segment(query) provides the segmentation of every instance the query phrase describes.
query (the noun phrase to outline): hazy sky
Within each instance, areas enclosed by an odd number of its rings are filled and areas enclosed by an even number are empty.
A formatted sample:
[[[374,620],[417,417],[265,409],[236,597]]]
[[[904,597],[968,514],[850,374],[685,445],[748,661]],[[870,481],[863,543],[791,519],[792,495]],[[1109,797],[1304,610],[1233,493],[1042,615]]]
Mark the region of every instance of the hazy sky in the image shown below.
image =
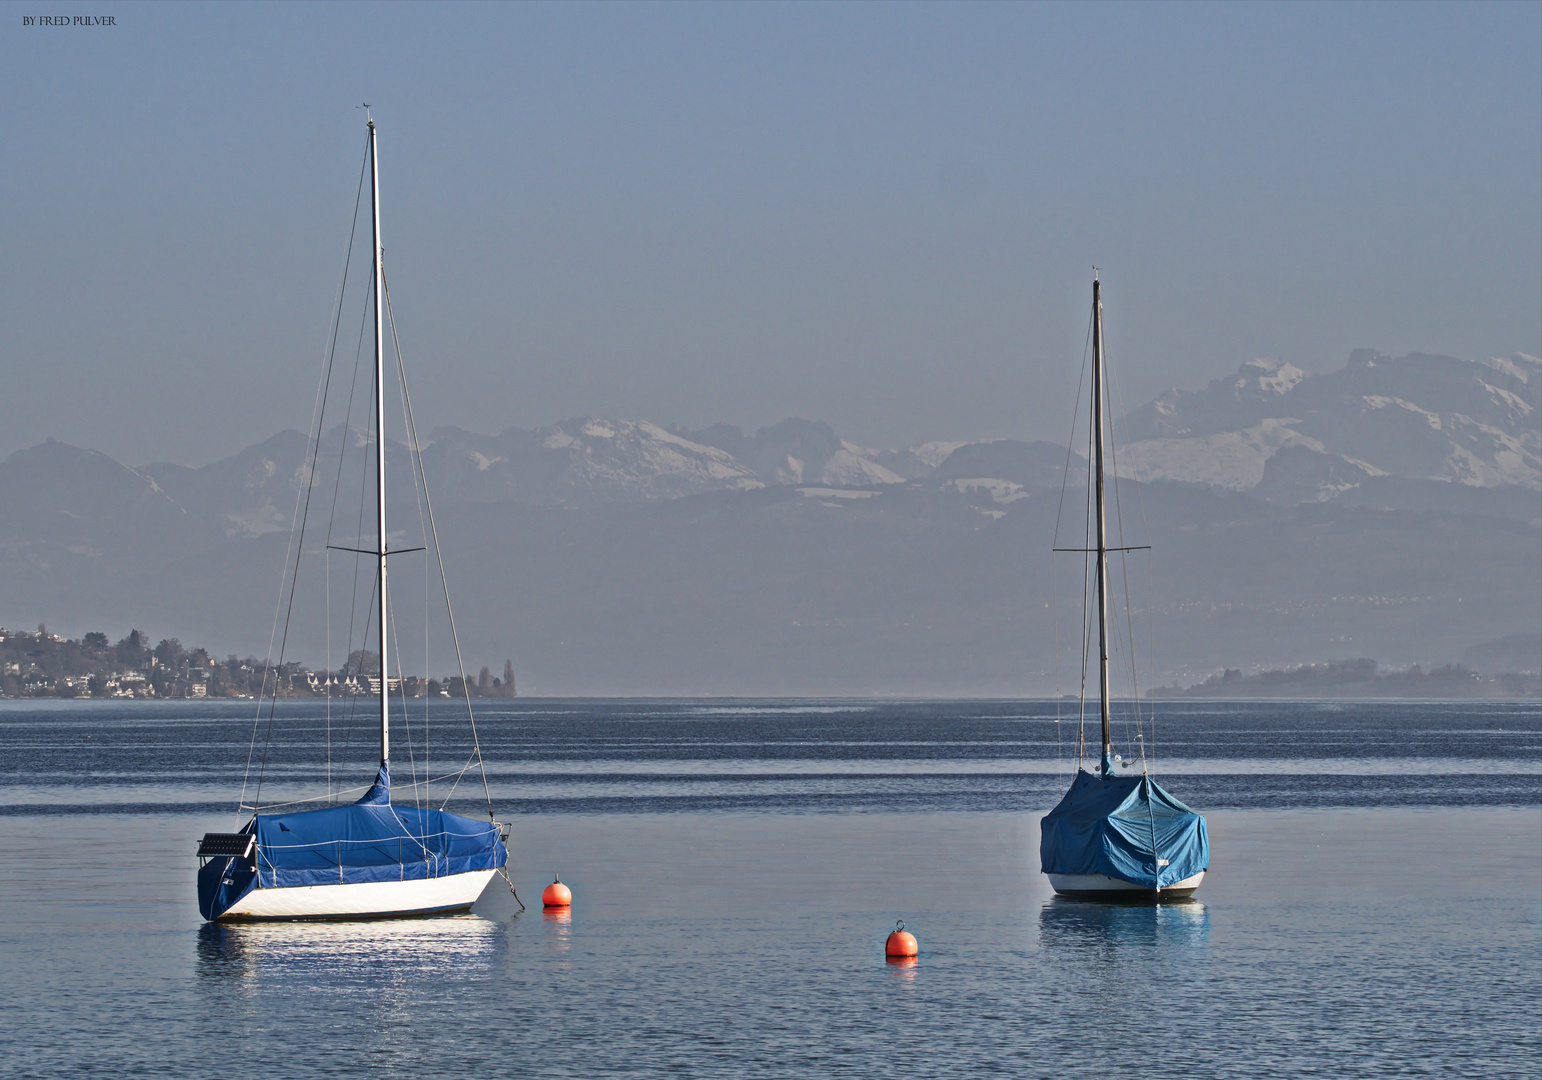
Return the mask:
[[[1257,355],[1279,356],[1315,371],[1339,367],[1354,346],[1481,356],[1542,351],[1542,5],[482,5],[478,6],[0,4],[0,261],[0,454],[55,436],[133,462],[212,460],[308,418],[350,215],[368,100],[379,123],[387,264],[422,423],[494,431],[585,414],[752,427],[793,415],[826,420],[857,443],[896,446],[932,438],[1064,437],[1086,322],[1091,265],[1104,266],[1110,346],[1127,407],[1171,384],[1194,388]],[[114,14],[112,28],[23,26],[38,14]]]

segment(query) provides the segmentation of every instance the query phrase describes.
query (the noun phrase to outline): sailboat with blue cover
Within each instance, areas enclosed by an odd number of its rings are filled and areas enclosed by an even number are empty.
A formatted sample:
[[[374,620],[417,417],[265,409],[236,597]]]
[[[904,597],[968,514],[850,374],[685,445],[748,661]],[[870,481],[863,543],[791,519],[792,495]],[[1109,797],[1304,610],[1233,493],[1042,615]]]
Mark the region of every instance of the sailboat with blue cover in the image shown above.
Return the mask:
[[[373,550],[348,549],[374,562],[380,666],[379,729],[380,763],[372,785],[356,803],[305,810],[304,803],[252,808],[253,817],[236,833],[205,833],[196,852],[202,863],[197,875],[199,911],[206,920],[331,919],[396,917],[468,910],[507,861],[507,827],[493,820],[490,800],[486,822],[426,806],[393,804],[391,796],[390,715],[391,692],[388,601],[384,413],[384,334],[389,303],[384,295],[375,122],[369,119],[367,151],[371,174],[375,367],[374,417],[376,542]]]
[[[1209,848],[1205,819],[1166,791],[1149,773],[1144,752],[1140,755],[1141,775],[1117,776],[1111,726],[1110,647],[1108,589],[1110,552],[1136,549],[1107,546],[1104,452],[1105,364],[1100,283],[1094,279],[1091,335],[1093,352],[1089,467],[1092,491],[1091,524],[1096,546],[1055,550],[1080,552],[1091,558],[1098,634],[1101,759],[1095,773],[1082,768],[1079,748],[1077,773],[1064,797],[1041,821],[1040,866],[1058,895],[1089,899],[1156,902],[1186,899],[1194,894],[1208,869]]]

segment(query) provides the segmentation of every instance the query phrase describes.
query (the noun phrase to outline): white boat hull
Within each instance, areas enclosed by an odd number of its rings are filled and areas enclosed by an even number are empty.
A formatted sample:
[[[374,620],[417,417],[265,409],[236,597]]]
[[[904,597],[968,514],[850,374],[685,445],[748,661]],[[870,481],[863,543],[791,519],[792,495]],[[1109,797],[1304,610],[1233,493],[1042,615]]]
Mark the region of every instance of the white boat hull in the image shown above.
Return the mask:
[[[1096,899],[1128,900],[1145,899],[1153,900],[1166,899],[1178,900],[1188,898],[1198,888],[1206,873],[1202,872],[1162,887],[1160,891],[1141,885],[1099,874],[1047,874],[1056,893],[1063,896]]]
[[[478,899],[496,870],[476,870],[437,878],[390,882],[342,883],[328,885],[254,888],[219,916],[219,920],[384,918],[466,910]]]

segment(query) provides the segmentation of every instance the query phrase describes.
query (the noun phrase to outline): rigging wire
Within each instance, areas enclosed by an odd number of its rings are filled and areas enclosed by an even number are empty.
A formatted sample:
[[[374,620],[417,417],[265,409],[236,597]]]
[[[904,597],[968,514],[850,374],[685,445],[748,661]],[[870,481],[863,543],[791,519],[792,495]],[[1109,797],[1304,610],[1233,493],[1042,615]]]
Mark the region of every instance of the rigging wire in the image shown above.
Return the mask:
[[[266,804],[260,808],[267,811],[290,806],[306,805],[310,803],[326,801],[328,797],[323,795],[281,802]],[[373,778],[371,781],[340,790],[335,794],[339,797],[366,791],[373,785]],[[451,779],[457,774],[453,772],[449,772],[427,779],[424,783],[440,782]],[[259,808],[253,805],[243,804],[241,810],[254,810]]]
[[[474,760],[479,765],[490,822],[494,819],[488,781],[468,685],[465,676],[465,667],[455,625],[443,560],[421,455],[421,444],[417,437],[402,357],[383,267],[381,278],[403,394],[408,410],[410,443],[423,484],[424,499],[432,543],[439,570],[453,642],[473,740],[472,754],[440,807],[447,805],[465,772]]]
[[[1055,558],[1059,531],[1075,438],[1082,387],[1085,382],[1093,322],[1093,317],[1090,311],[1084,343],[1084,349],[1075,399],[1077,405],[1072,411],[1071,428],[1068,438],[1066,457],[1057,507],[1051,554],[1051,604],[1053,651],[1057,676],[1055,684],[1056,704],[1055,722],[1057,774],[1062,761],[1061,728],[1061,695],[1058,675],[1060,668],[1060,650],[1058,626],[1058,571]],[[1078,762],[1084,747],[1084,721],[1085,677],[1086,671],[1084,650],[1079,697],[1079,739]],[[1083,584],[1083,632],[1086,626],[1085,560],[1084,555]]]
[[[1101,580],[1095,586],[1088,584],[1097,570],[1095,554],[1090,552],[1093,525],[1096,514],[1096,495],[1093,471],[1096,467],[1095,431],[1094,418],[1089,408],[1089,422],[1087,432],[1087,479],[1084,489],[1084,523],[1082,581],[1083,587],[1082,610],[1082,658],[1079,712],[1079,741],[1081,757],[1078,763],[1086,759],[1086,683],[1090,664],[1092,624],[1090,605],[1093,594],[1100,596]],[[1101,761],[1101,744],[1098,755]]]
[[[1136,727],[1140,748],[1143,774],[1149,772],[1153,759],[1156,727],[1154,704],[1148,703],[1144,721],[1141,715],[1138,670],[1135,646],[1135,613],[1130,596],[1128,565],[1129,552],[1123,552],[1122,571],[1130,652],[1129,659],[1136,714]],[[1154,592],[1151,579],[1152,559],[1149,543],[1151,534],[1138,479],[1133,490],[1144,536],[1147,541],[1146,556],[1148,575],[1148,597],[1146,607],[1148,634],[1148,687],[1154,686]],[[1111,374],[1110,433],[1114,435],[1113,414],[1122,410],[1123,399],[1116,371]],[[1117,462],[1115,457],[1116,513],[1120,513]],[[1143,730],[1150,727],[1152,758],[1148,758],[1148,748]],[[1117,444],[1117,439],[1111,439],[1111,444]],[[1120,527],[1122,537],[1122,515]]]
[[[1087,757],[1085,711],[1086,685],[1092,647],[1091,642],[1094,620],[1089,617],[1088,582],[1091,576],[1087,559],[1084,554],[1083,576],[1083,591],[1081,645],[1081,669],[1078,768]]]
[[[344,761],[357,743],[361,730],[368,731],[374,726],[368,722],[374,718],[366,714],[364,723],[357,722],[360,716],[358,708],[361,698],[368,696],[367,691],[361,694],[359,680],[369,678],[365,673],[369,632],[376,616],[374,610],[378,580],[372,577],[364,612],[358,663],[351,676],[354,682],[354,692],[350,698],[350,708],[345,722]],[[350,646],[352,632],[358,617],[357,612],[352,612],[350,624]]]
[[[1155,689],[1154,659],[1155,655],[1154,642],[1155,595],[1154,584],[1154,575],[1150,548],[1146,551],[1147,587],[1148,667],[1148,687]],[[1151,735],[1147,749],[1149,757],[1151,772],[1155,772],[1157,744],[1157,731],[1156,702],[1152,701],[1148,710],[1148,716]]]
[[[366,293],[357,340],[355,363],[343,433],[339,446],[338,467],[334,493],[333,514],[329,519],[328,544],[332,537],[341,478],[351,432],[351,410],[358,386],[362,364],[362,347],[367,320],[372,305]],[[378,587],[378,574],[372,574],[360,639],[359,662],[353,676],[356,688],[358,678],[365,676],[369,630],[375,617],[374,604]],[[347,661],[352,659],[352,643],[359,616],[357,597],[363,554],[355,550],[353,557]],[[360,485],[354,543],[362,546],[364,542],[364,521],[371,466],[367,454],[360,472]],[[358,709],[360,694],[351,695],[349,712],[345,724],[344,752],[352,748],[359,734]],[[366,410],[361,445],[369,447],[372,434],[378,438],[373,410]],[[370,369],[370,385],[372,398],[376,374],[372,364]]]
[[[352,676],[357,687],[357,679],[364,676],[367,657],[368,632],[374,618],[374,603],[379,582],[378,575],[370,575],[370,586],[360,639],[361,645],[357,667]],[[344,669],[353,658],[352,644],[355,630],[358,626],[359,610],[357,604],[358,587],[363,555],[356,551],[353,555],[353,569],[349,612],[350,618]],[[344,725],[345,734],[343,748],[345,754],[353,747],[358,728],[355,722],[358,716],[358,701],[360,694],[351,695],[349,709]],[[363,522],[370,467],[367,462],[361,470],[358,520],[356,524],[355,543],[363,544]],[[349,429],[346,423],[339,451],[338,483],[340,483],[343,460],[346,453]],[[363,441],[367,447],[374,428],[372,412],[366,419]],[[353,390],[351,386],[348,419],[350,419]],[[329,548],[333,522],[329,519]],[[357,382],[358,368],[356,355],[355,386]],[[336,499],[334,495],[333,514],[335,519]],[[361,349],[363,328],[361,323],[360,336]]]
[[[419,518],[420,533],[425,549],[428,543],[428,529],[424,509],[426,478],[420,471],[420,454],[415,457],[413,446],[408,444],[409,470],[413,480],[414,501]],[[429,569],[426,558],[423,563],[423,670],[426,678],[429,665]],[[399,397],[405,431],[412,432],[411,415],[405,389],[405,374],[399,348],[397,348]],[[430,704],[425,685],[422,728],[425,776],[430,770],[429,758]],[[432,803],[426,788],[422,795],[422,801]],[[402,654],[398,644],[398,658]],[[393,342],[395,340],[393,320]]]
[[[388,603],[387,608],[390,613],[390,631],[393,642],[397,649],[397,676],[399,683],[403,723],[403,730],[409,756],[409,769],[412,780],[411,784],[416,808],[422,810],[422,793],[419,783],[415,750],[410,727],[410,717],[406,701],[406,682],[400,659],[400,642],[394,608]],[[388,688],[388,675],[383,671],[382,693]],[[425,758],[424,777],[428,775],[427,762]],[[427,828],[425,818],[423,828]]]
[[[1138,743],[1143,743],[1143,739],[1133,635],[1133,614],[1130,604],[1127,567],[1128,552],[1121,551],[1121,576],[1124,601],[1123,620],[1116,623],[1110,636],[1110,652],[1121,660],[1129,672],[1132,696],[1128,712],[1123,719],[1124,751],[1132,751],[1130,738],[1132,726]],[[1114,424],[1114,393],[1111,385],[1106,404],[1100,403],[1100,407],[1105,409],[1109,440],[1109,457],[1115,508],[1115,528],[1119,547],[1125,547],[1125,536],[1123,531],[1116,435]],[[1127,655],[1119,656],[1123,651],[1123,631],[1128,627],[1130,651]],[[1107,359],[1105,345],[1105,371],[1112,371]]]
[[[324,658],[325,722],[326,774],[329,806],[331,804],[332,778],[332,683],[330,575],[330,550],[323,548],[324,564],[323,582],[324,586],[325,646]]]
[[[362,346],[371,304],[367,290],[361,305],[361,317],[357,335],[355,360],[338,448],[338,461],[328,522],[326,545],[330,553],[340,496],[340,486],[351,430],[351,416],[362,364]],[[362,556],[354,552],[349,609],[349,628],[346,644],[344,668],[351,657],[353,637],[358,615],[357,605],[358,583]],[[348,712],[343,724],[343,748],[345,752],[352,745],[357,708],[357,694],[351,695]],[[367,488],[368,470],[366,465],[361,474],[358,521],[356,525],[355,542],[362,543],[365,492]],[[371,420],[365,420],[364,442],[368,443]],[[329,730],[328,756],[331,751]],[[367,624],[364,639],[367,645]],[[360,672],[363,665],[361,655]]]
[[[325,630],[326,639],[325,668],[326,710],[325,733],[325,751],[328,791],[332,790],[332,707],[330,546],[335,519],[343,453],[346,443],[354,391],[357,381],[365,322],[369,308],[368,291],[362,296],[360,325],[356,339],[356,355],[349,396],[339,448],[339,464],[332,501],[330,505],[324,553]],[[368,137],[366,136],[364,161],[362,161],[351,232],[347,265],[351,265],[352,239],[357,227],[358,211],[361,204],[362,186],[368,155]],[[334,355],[342,310],[342,301],[340,297],[333,333],[333,351]],[[317,425],[317,454],[323,437],[323,425]],[[349,644],[351,648],[351,611]],[[350,702],[350,720],[354,706]]]
[[[296,505],[279,585],[279,597],[281,601],[285,576],[290,579],[290,597],[285,612],[284,631],[280,641],[278,666],[275,673],[274,696],[270,704],[262,758],[259,766],[255,802],[260,804],[260,792],[270,745],[278,682],[281,677],[288,630],[299,573],[299,562],[303,552],[303,543],[321,438],[320,432],[324,422],[326,396],[331,376],[352,251],[357,229],[358,208],[361,203],[364,166],[368,159],[368,142],[366,137],[365,156],[362,160],[353,216],[334,306],[333,326],[311,419],[316,432],[311,465],[306,475],[304,490],[296,492]],[[258,728],[261,722],[262,696],[265,692],[278,616],[276,604],[273,628],[259,688],[259,696],[240,802],[244,803]],[[288,573],[289,557],[292,549],[295,559],[293,574]],[[296,520],[299,524],[296,544]]]
[[[1128,582],[1128,552],[1121,550],[1121,583],[1125,604],[1123,626],[1115,616],[1105,644],[1109,651],[1111,673],[1123,684],[1123,672],[1128,671],[1133,694],[1129,709],[1119,727],[1123,729],[1122,749],[1131,750],[1130,735],[1132,727],[1145,764],[1144,725],[1140,708],[1138,668],[1134,646],[1133,615]],[[1116,548],[1125,548],[1117,452],[1117,434],[1114,423],[1115,399],[1118,395],[1117,374],[1108,362],[1105,348],[1104,363],[1111,384],[1107,396],[1093,403],[1091,407],[1105,412],[1108,430],[1107,444],[1115,507]],[[1088,441],[1089,453],[1087,502],[1089,522],[1094,513],[1093,497],[1094,439],[1089,429]],[[1108,623],[1108,597],[1103,595],[1104,619]],[[1113,700],[1107,704],[1112,722],[1116,709]],[[1090,629],[1084,647],[1090,652]],[[1091,662],[1084,658],[1084,670]],[[1089,539],[1083,547],[1091,548]],[[1084,619],[1088,616],[1084,604]],[[1129,649],[1125,651],[1126,637]]]

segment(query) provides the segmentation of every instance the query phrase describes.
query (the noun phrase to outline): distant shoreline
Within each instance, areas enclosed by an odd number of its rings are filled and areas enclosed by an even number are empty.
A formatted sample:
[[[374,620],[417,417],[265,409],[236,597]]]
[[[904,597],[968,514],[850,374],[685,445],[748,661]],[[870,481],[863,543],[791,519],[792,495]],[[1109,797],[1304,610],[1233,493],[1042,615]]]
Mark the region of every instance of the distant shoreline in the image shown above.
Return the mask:
[[[114,645],[103,632],[90,632],[75,640],[51,633],[41,624],[35,633],[0,628],[0,699],[41,700],[173,700],[177,699],[338,698],[378,697],[381,687],[379,654],[357,649],[340,670],[317,672],[293,660],[280,665],[231,653],[221,661],[201,647],[186,649],[177,638],[163,639],[152,648],[149,636],[136,628]],[[506,660],[502,677],[494,677],[485,665],[475,677],[455,675],[443,680],[393,675],[387,680],[390,691],[410,698],[514,698],[516,694],[512,662]]]
[[[1364,658],[1280,669],[1272,669],[1246,675],[1234,667],[1184,689],[1175,685],[1155,688],[1146,696],[1153,699],[1176,700],[1212,699],[1301,701],[1306,700],[1466,701],[1481,700],[1505,700],[1526,701],[1542,698],[1542,675],[1534,671],[1485,676],[1461,664],[1448,664],[1425,671],[1420,664],[1403,670],[1382,670],[1374,659]]]
[[[989,703],[1075,706],[1075,702],[1043,694],[1002,697],[957,695],[921,696],[884,696],[880,695],[806,696],[776,695],[745,696],[557,694],[541,696],[523,694],[505,701],[531,707],[553,704],[638,702],[643,703],[686,703],[709,704],[782,703],[814,707],[833,704],[871,706],[944,703]],[[1249,705],[1253,704],[1392,705],[1431,705],[1481,702],[1498,705],[1542,706],[1542,693],[1510,697],[1434,697],[1354,695],[1330,696],[1176,696],[1169,692],[1137,699],[1146,704]],[[111,698],[38,696],[0,697],[0,711],[19,706],[61,707],[66,704],[117,705],[140,703],[179,706],[218,704],[234,706],[256,702],[253,696]],[[283,704],[324,703],[325,695],[288,695],[280,697]],[[1097,718],[1096,698],[1088,699],[1088,717]],[[1114,704],[1122,708],[1135,699],[1114,698]],[[1060,721],[1075,720],[1074,710],[1061,714]],[[465,700],[445,698],[447,704]]]

